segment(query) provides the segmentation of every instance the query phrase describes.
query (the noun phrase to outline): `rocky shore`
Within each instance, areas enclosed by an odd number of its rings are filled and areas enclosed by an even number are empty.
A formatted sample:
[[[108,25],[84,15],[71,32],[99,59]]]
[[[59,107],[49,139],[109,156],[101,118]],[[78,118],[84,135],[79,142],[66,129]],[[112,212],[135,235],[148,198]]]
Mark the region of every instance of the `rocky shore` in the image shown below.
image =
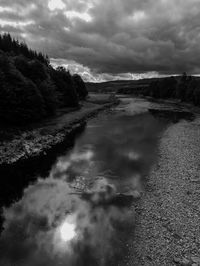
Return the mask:
[[[136,214],[135,232],[133,237],[128,246],[129,254],[126,259],[126,265],[137,266],[143,265],[150,266],[158,266],[163,265],[170,266],[174,265],[191,266],[196,266],[200,265],[200,212],[199,204],[200,192],[200,162],[199,158],[200,150],[200,117],[199,116],[192,122],[182,120],[178,123],[169,126],[161,140],[160,147],[159,158],[157,163],[151,173],[147,178],[147,182],[144,193],[141,198],[134,207]]]
[[[11,140],[4,140],[0,141],[0,169],[5,166],[10,166],[18,163],[21,161],[26,161],[37,157],[46,156],[52,149],[61,144],[69,137],[74,135],[82,129],[89,118],[95,116],[99,112],[119,103],[115,98],[114,100],[103,103],[87,102],[82,103],[81,109],[49,119],[38,125],[34,128],[30,130],[26,130],[19,134],[14,135]]]

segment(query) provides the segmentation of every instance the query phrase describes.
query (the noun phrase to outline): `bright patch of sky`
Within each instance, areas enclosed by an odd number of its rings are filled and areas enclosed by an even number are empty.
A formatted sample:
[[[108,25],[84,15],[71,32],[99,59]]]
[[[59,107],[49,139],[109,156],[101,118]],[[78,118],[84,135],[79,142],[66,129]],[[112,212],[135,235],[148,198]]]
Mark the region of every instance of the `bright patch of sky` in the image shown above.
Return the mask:
[[[133,14],[132,19],[136,22],[138,22],[146,18],[146,15],[144,11],[135,11]]]
[[[93,71],[88,67],[78,63],[72,60],[58,59],[51,58],[51,63],[53,67],[63,66],[67,69],[65,70],[69,70],[71,74],[74,74],[79,73],[85,82],[103,82],[111,80],[135,80],[149,78],[158,77],[162,77],[162,75],[158,74],[159,73],[155,71],[143,73],[121,73],[117,75],[115,74],[102,73],[100,74]]]
[[[61,0],[50,0],[48,4],[49,9],[52,11],[56,10],[57,9],[64,9],[66,7],[65,3]]]
[[[19,21],[11,21],[0,19],[0,26],[4,27],[6,26],[10,26],[15,28],[26,27],[26,26],[34,24],[34,21],[23,21],[25,22]]]
[[[14,6],[13,8],[8,7],[4,7],[0,6],[0,13],[7,12],[11,14],[17,14],[21,16],[28,16],[31,11],[35,9],[36,9],[36,5],[35,4],[32,4],[28,5],[29,6],[23,8],[22,10],[22,8],[18,6]]]
[[[12,12],[14,10],[12,8],[6,7],[1,7],[0,5],[0,12]]]
[[[91,14],[89,14],[85,12],[86,13],[82,13],[75,11],[66,11],[65,14],[67,18],[72,19],[79,19],[83,20],[87,22],[91,22],[92,21],[92,17],[89,15]]]

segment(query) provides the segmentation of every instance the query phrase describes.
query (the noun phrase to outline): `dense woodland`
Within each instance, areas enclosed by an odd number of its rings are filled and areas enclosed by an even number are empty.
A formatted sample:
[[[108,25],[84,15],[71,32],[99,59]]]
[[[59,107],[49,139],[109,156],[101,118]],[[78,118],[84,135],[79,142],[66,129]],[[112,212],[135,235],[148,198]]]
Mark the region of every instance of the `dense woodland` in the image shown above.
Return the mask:
[[[71,75],[65,68],[61,67],[54,69],[50,64],[48,56],[29,49],[26,44],[13,39],[9,34],[0,35],[0,124],[22,125],[40,120],[55,113],[57,108],[64,107],[79,107],[79,100],[85,99],[87,95],[86,87],[81,77],[77,74]]]
[[[147,87],[142,90],[142,94],[146,96],[151,96],[151,97],[164,99],[171,98],[178,99],[185,102],[191,102],[196,105],[200,106],[200,78],[189,76],[185,73],[182,74],[184,75],[177,77],[169,77],[161,79],[154,81]]]

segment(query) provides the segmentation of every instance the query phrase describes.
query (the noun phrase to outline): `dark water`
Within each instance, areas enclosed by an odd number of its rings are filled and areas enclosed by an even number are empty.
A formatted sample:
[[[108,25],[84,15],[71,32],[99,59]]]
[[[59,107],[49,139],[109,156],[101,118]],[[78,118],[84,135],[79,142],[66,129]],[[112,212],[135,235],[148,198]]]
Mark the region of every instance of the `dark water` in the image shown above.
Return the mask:
[[[4,220],[2,233],[0,239],[0,265],[31,266],[55,266],[59,265],[74,266],[117,265],[126,255],[126,243],[134,229],[134,212],[133,203],[140,195],[143,188],[143,183],[157,157],[159,139],[167,125],[165,121],[156,118],[148,111],[149,103],[144,100],[124,98],[119,106],[112,111],[101,114],[96,118],[88,122],[85,131],[78,137],[72,150],[65,153],[53,164],[49,175],[45,178],[39,178],[24,188],[23,196],[8,207],[4,208],[3,213]]]

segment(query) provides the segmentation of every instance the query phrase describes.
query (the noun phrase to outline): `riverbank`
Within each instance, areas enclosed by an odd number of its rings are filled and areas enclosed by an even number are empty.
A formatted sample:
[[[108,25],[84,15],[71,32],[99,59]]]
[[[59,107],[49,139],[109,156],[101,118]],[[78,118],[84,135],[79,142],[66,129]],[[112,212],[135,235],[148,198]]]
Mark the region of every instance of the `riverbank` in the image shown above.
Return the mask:
[[[46,156],[48,152],[56,146],[62,143],[67,137],[72,135],[79,131],[84,125],[87,120],[95,115],[99,112],[106,109],[118,104],[118,100],[115,98],[108,98],[109,94],[106,99],[100,101],[97,97],[93,97],[88,100],[81,103],[81,109],[65,113],[64,110],[54,117],[37,124],[31,129],[24,130],[15,134],[8,140],[2,140],[0,143],[0,167],[12,165],[16,164],[21,161],[25,161],[34,158],[39,157],[43,155]]]
[[[160,144],[160,154],[158,162],[147,179],[144,195],[136,204],[136,216],[135,233],[129,247],[129,254],[126,265],[135,265],[158,266],[163,265],[170,266],[174,265],[191,266],[196,266],[200,265],[200,229],[199,231],[200,217],[199,199],[200,193],[200,169],[199,164],[200,142],[200,118],[198,117],[192,122],[188,122],[184,120],[176,124],[171,125],[165,132]]]

